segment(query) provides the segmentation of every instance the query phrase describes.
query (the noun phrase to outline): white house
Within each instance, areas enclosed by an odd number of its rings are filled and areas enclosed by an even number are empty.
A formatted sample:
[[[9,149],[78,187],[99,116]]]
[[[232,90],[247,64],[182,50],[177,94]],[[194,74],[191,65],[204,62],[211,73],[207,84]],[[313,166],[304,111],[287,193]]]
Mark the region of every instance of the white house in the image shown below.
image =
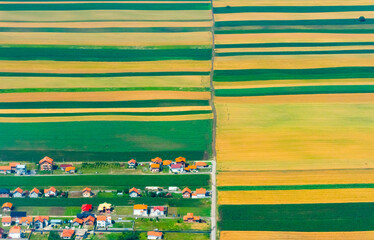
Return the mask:
[[[138,216],[148,216],[148,206],[143,204],[136,204],[138,205],[134,205],[133,210],[133,215]]]
[[[44,189],[44,193],[45,197],[53,197],[57,196],[57,190],[53,187],[52,187],[48,189]]]
[[[140,196],[140,192],[138,188],[137,190],[134,186],[133,188],[129,190],[129,196],[133,198],[138,197]]]
[[[3,217],[2,220],[2,226],[5,227],[11,226],[12,222],[12,221],[11,217]]]
[[[198,188],[200,189],[196,189],[196,191],[192,193],[192,198],[205,198],[207,197],[207,193],[206,189],[202,188]]]
[[[36,229],[43,228],[49,225],[49,217],[47,216],[38,216],[34,218],[34,226]]]
[[[155,216],[153,217],[161,216],[165,216],[166,214],[166,207],[160,206],[156,206],[151,208],[150,216]]]
[[[152,240],[162,239],[163,235],[163,233],[162,232],[154,231],[150,231],[148,232],[147,233],[147,239]]]
[[[18,226],[13,226],[9,231],[9,235],[7,236],[11,238],[20,239],[21,237],[21,228]]]
[[[16,174],[21,175],[25,175],[27,171],[26,165],[17,165],[15,171]]]
[[[181,163],[177,163],[175,164],[171,164],[170,167],[170,171],[173,173],[182,173],[184,170],[184,168],[182,164]]]
[[[96,223],[98,228],[105,228],[111,224],[110,220],[111,219],[106,216],[99,215],[101,216],[97,216]]]
[[[20,198],[24,197],[24,196],[23,192],[24,193],[22,189],[18,187],[19,188],[16,188],[13,192],[12,197],[15,198]]]
[[[31,190],[29,194],[29,197],[32,198],[38,198],[40,195],[40,191],[36,188],[35,188]]]

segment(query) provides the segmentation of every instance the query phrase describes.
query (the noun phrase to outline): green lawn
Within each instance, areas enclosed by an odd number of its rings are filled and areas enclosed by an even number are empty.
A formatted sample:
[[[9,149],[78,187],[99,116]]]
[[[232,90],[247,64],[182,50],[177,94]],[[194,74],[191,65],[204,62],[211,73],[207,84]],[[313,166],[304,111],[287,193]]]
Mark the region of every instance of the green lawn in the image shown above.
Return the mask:
[[[177,207],[177,213],[181,216],[183,216],[187,214],[188,213],[194,213],[194,215],[199,216],[205,217],[209,217],[211,214],[211,208],[209,207]]]
[[[199,230],[208,230],[209,228],[209,223],[184,223],[182,219],[159,219],[159,221],[156,221],[156,219],[142,218],[143,219],[139,219],[135,220],[135,229],[138,230],[143,230],[150,231],[156,229],[156,228],[162,231],[163,230],[188,230],[192,229]]]
[[[190,233],[164,233],[164,239],[171,240],[181,240],[179,239],[188,240],[208,240],[210,239],[210,235],[208,234],[204,234],[198,233],[200,234]]]
[[[117,215],[132,215],[133,213],[133,207],[131,206],[119,206],[115,208],[113,213]]]
[[[42,234],[37,232],[33,232],[30,237],[30,240],[48,240],[49,233],[47,232],[46,232]]]

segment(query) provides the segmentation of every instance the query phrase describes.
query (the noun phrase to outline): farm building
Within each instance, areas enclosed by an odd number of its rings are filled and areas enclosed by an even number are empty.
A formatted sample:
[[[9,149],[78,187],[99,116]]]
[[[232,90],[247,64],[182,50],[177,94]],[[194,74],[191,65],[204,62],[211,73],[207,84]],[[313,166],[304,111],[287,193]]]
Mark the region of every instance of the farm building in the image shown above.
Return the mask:
[[[168,166],[172,164],[172,161],[170,160],[164,160],[162,164],[164,165],[162,166]]]
[[[163,235],[163,233],[162,232],[154,231],[150,231],[148,232],[147,233],[147,239],[152,240],[162,239]]]
[[[39,161],[40,169],[43,171],[49,171],[53,170],[54,162],[54,160],[53,159],[48,157],[47,155],[46,157],[45,157]]]
[[[38,198],[40,195],[40,191],[36,188],[35,188],[31,190],[29,194],[29,197],[32,198]]]
[[[194,216],[194,214],[192,213],[187,213],[187,215],[183,217],[184,222],[190,222],[188,223],[195,222],[201,222],[201,218],[198,216]]]
[[[200,169],[198,168],[204,168],[208,167],[208,164],[205,162],[195,162],[194,166],[195,164],[196,168]]]
[[[143,204],[136,204],[138,205],[134,205],[133,210],[133,215],[138,216],[148,216],[148,206]]]
[[[13,239],[17,239],[21,238],[21,228],[18,226],[14,226],[9,230],[9,234],[8,237]]]
[[[82,192],[82,196],[85,197],[91,197],[93,195],[91,190],[92,189],[87,187],[83,189]]]
[[[75,230],[73,229],[64,229],[61,234],[61,238],[64,239],[70,239],[74,236],[75,232]]]
[[[2,226],[5,227],[11,226],[12,222],[11,217],[6,216],[8,217],[3,217],[2,220]]]
[[[135,188],[134,186],[133,188],[129,190],[129,196],[133,198],[141,196],[140,195],[140,190]]]
[[[12,172],[15,172],[17,168],[18,165],[19,167],[20,163],[18,162],[10,162],[9,165],[11,169]]]
[[[182,163],[180,164],[185,165],[186,161],[186,158],[182,157],[179,157],[175,159],[176,163]]]

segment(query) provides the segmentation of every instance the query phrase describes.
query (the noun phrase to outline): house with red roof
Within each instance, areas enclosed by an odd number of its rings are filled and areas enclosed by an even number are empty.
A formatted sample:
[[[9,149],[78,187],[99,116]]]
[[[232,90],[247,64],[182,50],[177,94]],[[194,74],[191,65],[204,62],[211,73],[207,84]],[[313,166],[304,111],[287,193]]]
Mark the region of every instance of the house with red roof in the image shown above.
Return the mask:
[[[36,188],[35,188],[30,191],[29,196],[31,198],[36,198],[40,197],[40,190],[39,190]]]
[[[11,167],[9,166],[0,166],[0,173],[3,174],[7,174],[11,173]]]
[[[13,207],[13,204],[9,202],[5,202],[2,206],[2,210],[5,211],[11,211]]]
[[[136,168],[137,164],[137,161],[134,159],[132,159],[128,161],[128,167],[131,168]]]
[[[57,192],[56,188],[52,187],[51,187],[47,189],[44,189],[44,193],[45,197],[53,197],[57,196]]]
[[[11,169],[12,172],[16,172],[15,171],[18,165],[22,165],[18,162],[10,162],[9,165]]]
[[[187,215],[183,217],[184,222],[192,223],[193,222],[201,222],[201,218],[198,216],[194,216],[194,214],[192,213],[187,213]]]
[[[180,173],[184,172],[184,165],[181,163],[174,163],[176,164],[171,164],[170,167],[170,172],[175,173]]]
[[[131,198],[140,197],[140,190],[135,188],[135,187],[131,188],[129,191],[129,195]]]
[[[92,204],[83,204],[81,208],[82,212],[87,212],[92,211],[93,207],[92,208]]]
[[[153,206],[155,207],[151,207],[150,216],[159,217],[166,216],[167,214],[167,207],[161,206]]]
[[[19,187],[15,189],[12,193],[12,197],[15,198],[20,198],[24,197],[24,191],[20,188]]]
[[[73,229],[64,229],[61,234],[61,238],[64,239],[70,239],[74,236],[75,232],[75,230]]]
[[[2,220],[2,225],[3,227],[7,227],[11,226],[12,222],[12,221],[11,217],[5,216],[7,217],[3,217]]]
[[[72,167],[74,165],[70,164],[62,164],[59,166],[62,171],[66,171],[64,170],[68,167]]]
[[[9,231],[8,237],[14,239],[12,238],[16,239],[20,239],[22,234],[21,233],[21,228],[18,226],[13,226]]]
[[[95,223],[95,219],[94,217],[90,215],[90,216],[87,217],[83,219],[85,225],[93,226]]]
[[[33,222],[33,217],[31,216],[27,216],[29,217],[21,217],[21,218],[19,222],[20,225],[26,226],[30,226]]]
[[[84,221],[82,220],[84,219],[76,218],[72,221],[72,225],[75,226],[79,226],[83,225]]]
[[[82,192],[82,196],[85,197],[91,197],[93,194],[91,190],[92,189],[87,187],[83,189]]]
[[[40,169],[43,171],[49,171],[53,170],[54,162],[55,161],[51,158],[47,156],[45,157],[39,161]]]
[[[43,228],[49,225],[49,216],[38,216],[34,218],[34,227],[37,229]]]
[[[191,198],[192,192],[187,186],[186,189],[185,187],[182,191],[182,194],[183,198]]]
[[[158,231],[150,231],[148,232],[147,233],[147,239],[151,240],[155,240],[162,239],[163,237],[163,233]]]
[[[148,206],[143,204],[137,204],[133,206],[133,215],[138,216],[148,216]]]

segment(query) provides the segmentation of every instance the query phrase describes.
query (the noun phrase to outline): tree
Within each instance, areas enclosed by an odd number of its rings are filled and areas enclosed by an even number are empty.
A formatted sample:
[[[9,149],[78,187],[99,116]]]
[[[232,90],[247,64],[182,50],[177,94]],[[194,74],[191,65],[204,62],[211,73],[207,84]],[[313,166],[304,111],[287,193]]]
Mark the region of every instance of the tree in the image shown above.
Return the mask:
[[[360,16],[359,19],[360,22],[365,22],[366,20],[367,19],[363,16]]]

